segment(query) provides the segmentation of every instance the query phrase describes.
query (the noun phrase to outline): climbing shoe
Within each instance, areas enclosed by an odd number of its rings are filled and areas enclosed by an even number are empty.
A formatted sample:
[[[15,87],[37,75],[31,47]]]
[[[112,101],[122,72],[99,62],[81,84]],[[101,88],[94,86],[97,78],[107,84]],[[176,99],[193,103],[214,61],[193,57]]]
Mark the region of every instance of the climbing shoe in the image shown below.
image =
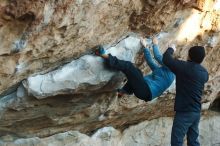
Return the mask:
[[[124,95],[131,95],[129,93],[122,89],[117,89],[117,93],[118,97],[122,97]]]
[[[106,52],[102,45],[99,45],[95,51],[95,53],[97,56],[101,56],[105,54]]]
[[[117,95],[120,99],[124,94],[119,92],[118,91]]]

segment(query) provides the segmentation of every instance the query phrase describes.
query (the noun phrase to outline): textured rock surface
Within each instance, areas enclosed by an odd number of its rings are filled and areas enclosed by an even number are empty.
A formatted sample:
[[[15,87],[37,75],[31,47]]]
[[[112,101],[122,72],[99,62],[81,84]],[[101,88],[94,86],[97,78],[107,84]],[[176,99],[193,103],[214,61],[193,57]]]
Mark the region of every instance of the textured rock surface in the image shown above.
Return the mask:
[[[103,59],[101,57],[97,57],[90,55],[86,55],[76,60],[75,60],[61,68],[52,72],[48,73],[44,75],[38,75],[33,77],[29,77],[25,84],[27,88],[29,93],[39,98],[57,95],[60,94],[67,94],[74,93],[72,94],[87,93],[97,91],[108,83],[114,76],[118,76],[116,74],[116,70],[112,70],[105,68]],[[119,59],[128,61],[135,62],[135,56],[141,49],[140,39],[131,36],[124,39],[115,46],[110,48],[105,51],[111,54]],[[111,82],[118,84],[116,80]],[[110,87],[108,91],[113,91]]]
[[[157,35],[160,40],[160,44],[162,51],[166,49],[168,41],[173,40],[177,45],[177,57],[186,59],[188,48],[193,45],[202,45],[206,46],[207,57],[203,64],[209,70],[210,78],[205,90],[203,101],[203,109],[207,110],[210,108],[220,112],[220,48],[220,11],[219,0],[203,0],[191,1],[185,0],[181,1],[173,0],[117,0],[104,1],[100,0],[43,0],[39,1],[19,0],[1,0],[0,5],[0,90],[1,95],[0,102],[0,139],[8,142],[12,141],[23,142],[22,138],[40,137],[44,140],[49,136],[59,133],[74,130],[89,134],[100,128],[107,126],[112,126],[117,129],[123,130],[134,124],[163,117],[171,117],[173,113],[173,100],[174,94],[169,92],[154,101],[146,103],[131,96],[118,99],[114,91],[122,82],[123,76],[117,72],[109,71],[98,65],[102,63],[100,58],[92,56],[91,52],[97,44],[107,44],[106,48],[113,47],[109,50],[116,50],[116,56],[133,61],[141,68],[144,73],[149,73],[149,68],[144,61],[142,54],[136,52],[141,48],[137,38],[121,44],[118,42],[133,33],[137,35],[143,34],[147,36]],[[210,139],[219,136],[210,130],[208,135],[214,135],[208,139],[201,139],[204,145],[219,141]],[[207,120],[213,129],[219,129],[219,125]],[[86,140],[90,137],[75,133]],[[204,114],[204,116],[211,119],[213,114]],[[43,140],[33,138],[30,143]],[[171,124],[168,119],[168,131]],[[158,123],[157,119],[151,123]],[[48,138],[46,144],[52,139]],[[216,115],[215,121],[220,116]],[[66,136],[68,142],[70,137]],[[75,65],[79,63],[79,68]],[[94,73],[90,76],[90,71]],[[80,80],[75,80],[76,76]],[[85,76],[82,81],[81,76]],[[25,83],[25,88],[21,82]]]
[[[38,100],[34,97],[28,96],[24,91],[24,95],[21,91],[25,89],[21,85],[18,91],[7,96],[1,99],[0,112],[1,116],[0,123],[0,136],[11,135],[15,138],[24,137],[35,137],[33,136],[44,137],[68,130],[78,130],[85,133],[89,133],[96,129],[103,127],[110,124],[116,128],[123,129],[129,125],[138,123],[139,121],[148,120],[161,117],[162,116],[171,116],[173,109],[172,96],[170,95],[148,103],[141,101],[134,97],[125,97],[118,99],[115,94],[115,92],[111,93],[68,95],[59,95],[54,97]],[[18,96],[19,92],[23,94],[23,96]],[[159,109],[158,107],[164,107]]]
[[[155,119],[150,121],[146,121],[139,124],[131,127],[122,132],[118,131],[112,127],[106,127],[101,129],[96,132],[90,137],[75,131],[71,131],[64,133],[57,134],[53,136],[46,138],[41,139],[36,137],[28,139],[21,139],[11,142],[0,143],[1,146],[20,146],[18,145],[27,146],[46,146],[50,145],[57,146],[168,146],[170,143],[170,138],[171,132],[170,130],[172,126],[172,118],[162,117],[163,118]],[[219,146],[220,144],[219,134],[220,134],[219,127],[220,129],[220,118],[219,114],[209,113],[209,117],[205,116],[201,119],[200,130],[200,136],[199,138],[201,142],[201,146]],[[9,139],[9,137],[5,137],[5,139]]]
[[[11,86],[19,82],[23,79],[34,73],[45,72],[54,68],[74,58],[77,58],[83,54],[91,50],[91,48],[99,44],[113,43],[118,39],[129,33],[129,17],[133,11],[137,12],[141,11],[142,6],[140,1],[130,0],[111,1],[107,2],[100,0],[88,0],[90,1],[82,0],[44,0],[40,1],[18,0],[5,0],[0,2],[1,12],[1,18],[0,23],[2,24],[0,30],[1,49],[0,56],[1,68],[5,68],[0,73],[1,82],[0,87],[1,92],[8,89]],[[11,83],[7,81],[11,79]],[[5,62],[6,57],[8,61]]]

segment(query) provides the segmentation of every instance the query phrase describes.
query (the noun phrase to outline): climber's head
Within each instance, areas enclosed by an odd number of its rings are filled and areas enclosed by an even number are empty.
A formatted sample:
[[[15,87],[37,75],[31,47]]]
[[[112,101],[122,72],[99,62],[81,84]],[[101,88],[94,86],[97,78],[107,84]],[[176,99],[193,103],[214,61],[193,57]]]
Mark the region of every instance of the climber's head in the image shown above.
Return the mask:
[[[205,48],[201,46],[194,46],[190,48],[188,52],[188,59],[192,61],[201,64],[205,57]]]

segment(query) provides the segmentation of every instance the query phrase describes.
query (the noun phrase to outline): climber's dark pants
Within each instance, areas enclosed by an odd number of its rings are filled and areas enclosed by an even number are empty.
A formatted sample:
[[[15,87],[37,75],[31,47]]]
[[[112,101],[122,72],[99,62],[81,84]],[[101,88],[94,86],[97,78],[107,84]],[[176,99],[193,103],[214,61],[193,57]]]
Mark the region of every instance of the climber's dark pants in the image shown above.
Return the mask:
[[[187,136],[187,145],[190,146],[200,146],[198,139],[199,133],[199,127],[198,129],[200,118],[200,113],[198,112],[176,112],[173,123],[171,138],[171,146],[183,146],[183,140],[186,134]]]
[[[142,72],[131,63],[132,62],[120,60],[110,54],[108,59],[105,59],[107,66],[113,69],[115,69],[121,71],[125,74],[127,78],[127,82],[123,88],[122,89],[126,91],[126,92],[130,94],[134,93],[134,95],[138,98],[142,100],[148,101],[152,99],[151,94],[151,92],[148,85],[145,83]]]

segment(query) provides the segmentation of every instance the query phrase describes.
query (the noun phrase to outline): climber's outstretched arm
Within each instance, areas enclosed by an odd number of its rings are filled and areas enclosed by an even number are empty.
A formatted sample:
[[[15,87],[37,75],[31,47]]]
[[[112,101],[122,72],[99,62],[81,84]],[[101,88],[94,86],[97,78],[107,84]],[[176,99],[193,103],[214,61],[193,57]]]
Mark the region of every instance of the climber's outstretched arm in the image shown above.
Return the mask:
[[[164,65],[162,60],[163,58],[163,57],[159,49],[159,48],[158,44],[153,44],[153,51],[155,60],[161,65]]]
[[[147,63],[148,64],[152,71],[159,67],[153,60],[153,59],[150,52],[148,48],[146,48],[145,47],[144,52],[145,59]]]

